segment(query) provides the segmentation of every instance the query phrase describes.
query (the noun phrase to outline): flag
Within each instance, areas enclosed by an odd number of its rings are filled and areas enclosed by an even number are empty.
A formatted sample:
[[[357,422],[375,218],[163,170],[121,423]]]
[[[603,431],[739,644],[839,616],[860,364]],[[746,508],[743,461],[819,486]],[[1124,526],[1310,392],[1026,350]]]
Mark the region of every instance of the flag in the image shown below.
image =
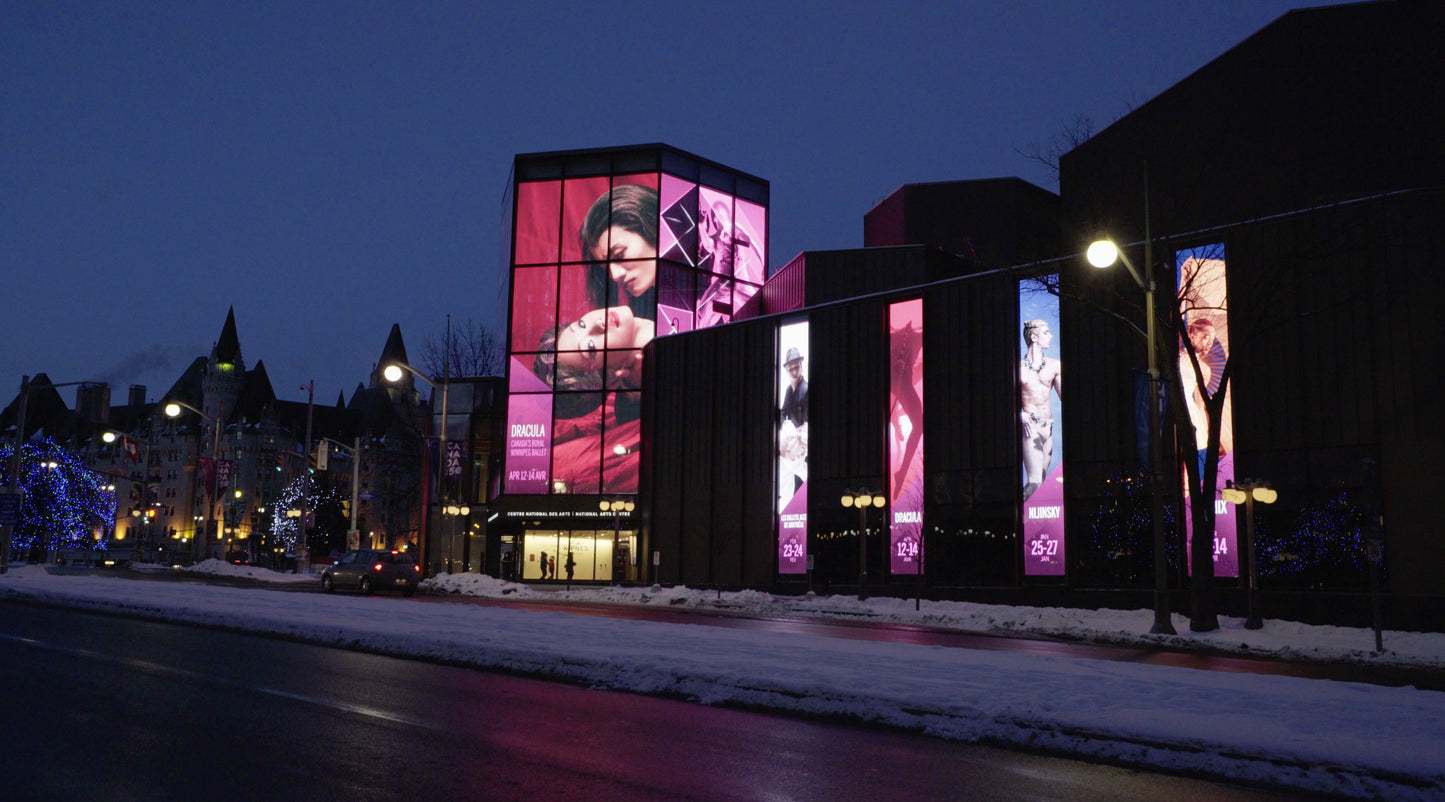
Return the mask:
[[[455,440],[446,440],[445,477],[448,494],[455,497],[462,472],[462,442]]]
[[[138,444],[134,441],[122,436],[123,448],[127,456],[133,464],[138,462]]]
[[[1149,390],[1150,378],[1147,373],[1134,371],[1134,392],[1135,433],[1138,456],[1142,465],[1146,471],[1152,470],[1152,441],[1149,431]],[[1158,424],[1161,437],[1168,430],[1167,417],[1169,392],[1167,384],[1161,379],[1157,389]]]

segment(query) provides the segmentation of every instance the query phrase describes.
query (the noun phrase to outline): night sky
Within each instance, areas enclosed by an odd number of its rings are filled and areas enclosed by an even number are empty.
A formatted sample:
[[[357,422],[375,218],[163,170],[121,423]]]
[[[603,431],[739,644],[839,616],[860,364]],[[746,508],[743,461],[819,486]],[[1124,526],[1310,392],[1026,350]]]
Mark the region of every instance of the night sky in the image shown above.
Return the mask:
[[[497,322],[499,276],[506,248],[501,207],[514,154],[662,142],[771,181],[771,268],[803,251],[860,247],[864,212],[904,183],[1016,176],[1056,191],[1054,177],[1016,150],[1044,144],[1078,114],[1100,129],[1204,65],[1304,0],[1057,2],[938,2],[486,3],[472,2],[123,3],[13,2],[0,9],[0,248],[5,288],[0,316],[0,406],[12,399],[23,374],[47,373],[53,381],[109,381],[117,405],[130,384],[145,384],[156,401],[192,359],[207,355],[233,305],[247,368],[263,360],[279,398],[305,400],[301,385],[315,379],[317,401],[328,403],[366,381],[393,323],[399,323],[413,356],[452,319]]]

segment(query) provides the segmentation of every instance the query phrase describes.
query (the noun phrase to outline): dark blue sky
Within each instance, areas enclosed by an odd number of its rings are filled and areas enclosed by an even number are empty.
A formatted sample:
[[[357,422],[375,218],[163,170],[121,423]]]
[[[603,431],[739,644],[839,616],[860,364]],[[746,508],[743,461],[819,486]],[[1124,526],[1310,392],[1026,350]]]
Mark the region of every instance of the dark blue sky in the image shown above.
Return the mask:
[[[115,404],[137,382],[156,400],[194,357],[206,355],[233,305],[247,367],[263,359],[279,397],[304,400],[300,385],[314,378],[318,399],[328,404],[366,380],[395,321],[413,350],[452,319],[493,319],[503,250],[502,202],[514,153],[663,142],[771,181],[772,267],[804,251],[862,246],[862,215],[901,183],[1016,176],[1056,191],[1049,174],[1015,150],[1046,141],[1078,113],[1102,128],[1243,40],[1303,0],[902,2],[486,3],[472,2],[342,2],[8,3],[0,12],[0,245],[5,291],[0,317],[0,404],[13,397],[22,374],[48,373],[53,381],[109,380]]]

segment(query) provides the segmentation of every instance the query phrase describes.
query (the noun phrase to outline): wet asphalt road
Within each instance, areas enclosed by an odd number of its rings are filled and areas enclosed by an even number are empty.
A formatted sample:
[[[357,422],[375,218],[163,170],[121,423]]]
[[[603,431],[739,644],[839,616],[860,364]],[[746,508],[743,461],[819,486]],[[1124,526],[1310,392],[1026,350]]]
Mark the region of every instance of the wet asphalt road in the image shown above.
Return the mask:
[[[732,800],[1169,800],[1173,802],[1302,799],[1291,794],[898,733],[585,688],[215,630],[0,601],[0,687],[7,689],[0,748],[8,756],[3,798],[33,800],[341,800],[441,799]]]

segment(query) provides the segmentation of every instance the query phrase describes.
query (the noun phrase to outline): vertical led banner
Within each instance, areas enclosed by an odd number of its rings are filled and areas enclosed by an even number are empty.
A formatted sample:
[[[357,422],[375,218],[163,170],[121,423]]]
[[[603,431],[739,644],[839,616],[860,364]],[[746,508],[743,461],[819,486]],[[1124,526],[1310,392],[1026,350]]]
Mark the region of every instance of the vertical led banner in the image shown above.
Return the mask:
[[[1058,327],[1059,305],[1057,296],[1046,289],[1057,283],[1050,277],[1043,279],[1025,279],[1019,283],[1019,318],[1022,327],[1021,356],[1016,374],[1019,387],[1022,501],[1023,563],[1025,576],[1063,576],[1065,571],[1064,492],[1062,458],[1061,402],[1061,366],[1054,344],[1054,333]]]
[[[804,320],[782,325],[779,330],[775,375],[779,375],[776,425],[778,457],[777,483],[778,537],[778,574],[800,574],[806,572],[807,552],[808,359],[809,323]]]
[[[1195,431],[1195,449],[1192,455],[1202,479],[1208,446],[1208,414],[1205,403],[1218,392],[1229,351],[1228,302],[1224,245],[1214,244],[1177,252],[1175,256],[1180,303],[1180,318],[1185,330],[1179,341],[1179,367],[1185,404]],[[1213,563],[1216,578],[1238,576],[1237,518],[1232,505],[1225,501],[1219,491],[1234,478],[1234,454],[1231,388],[1226,388],[1221,409],[1219,456],[1216,483],[1207,499],[1215,505],[1215,531],[1213,537]],[[1185,509],[1203,494],[1193,493],[1185,469]],[[1193,515],[1185,515],[1188,553],[1192,553]]]
[[[894,574],[918,574],[922,572],[921,545],[924,500],[923,487],[923,380],[922,341],[923,307],[922,298],[891,304],[889,309],[890,394],[888,432],[889,453],[890,549],[890,572]]]
[[[508,493],[543,494],[548,492],[550,474],[552,405],[552,397],[547,386],[538,380],[532,372],[513,357],[511,389],[508,399],[505,484]]]

